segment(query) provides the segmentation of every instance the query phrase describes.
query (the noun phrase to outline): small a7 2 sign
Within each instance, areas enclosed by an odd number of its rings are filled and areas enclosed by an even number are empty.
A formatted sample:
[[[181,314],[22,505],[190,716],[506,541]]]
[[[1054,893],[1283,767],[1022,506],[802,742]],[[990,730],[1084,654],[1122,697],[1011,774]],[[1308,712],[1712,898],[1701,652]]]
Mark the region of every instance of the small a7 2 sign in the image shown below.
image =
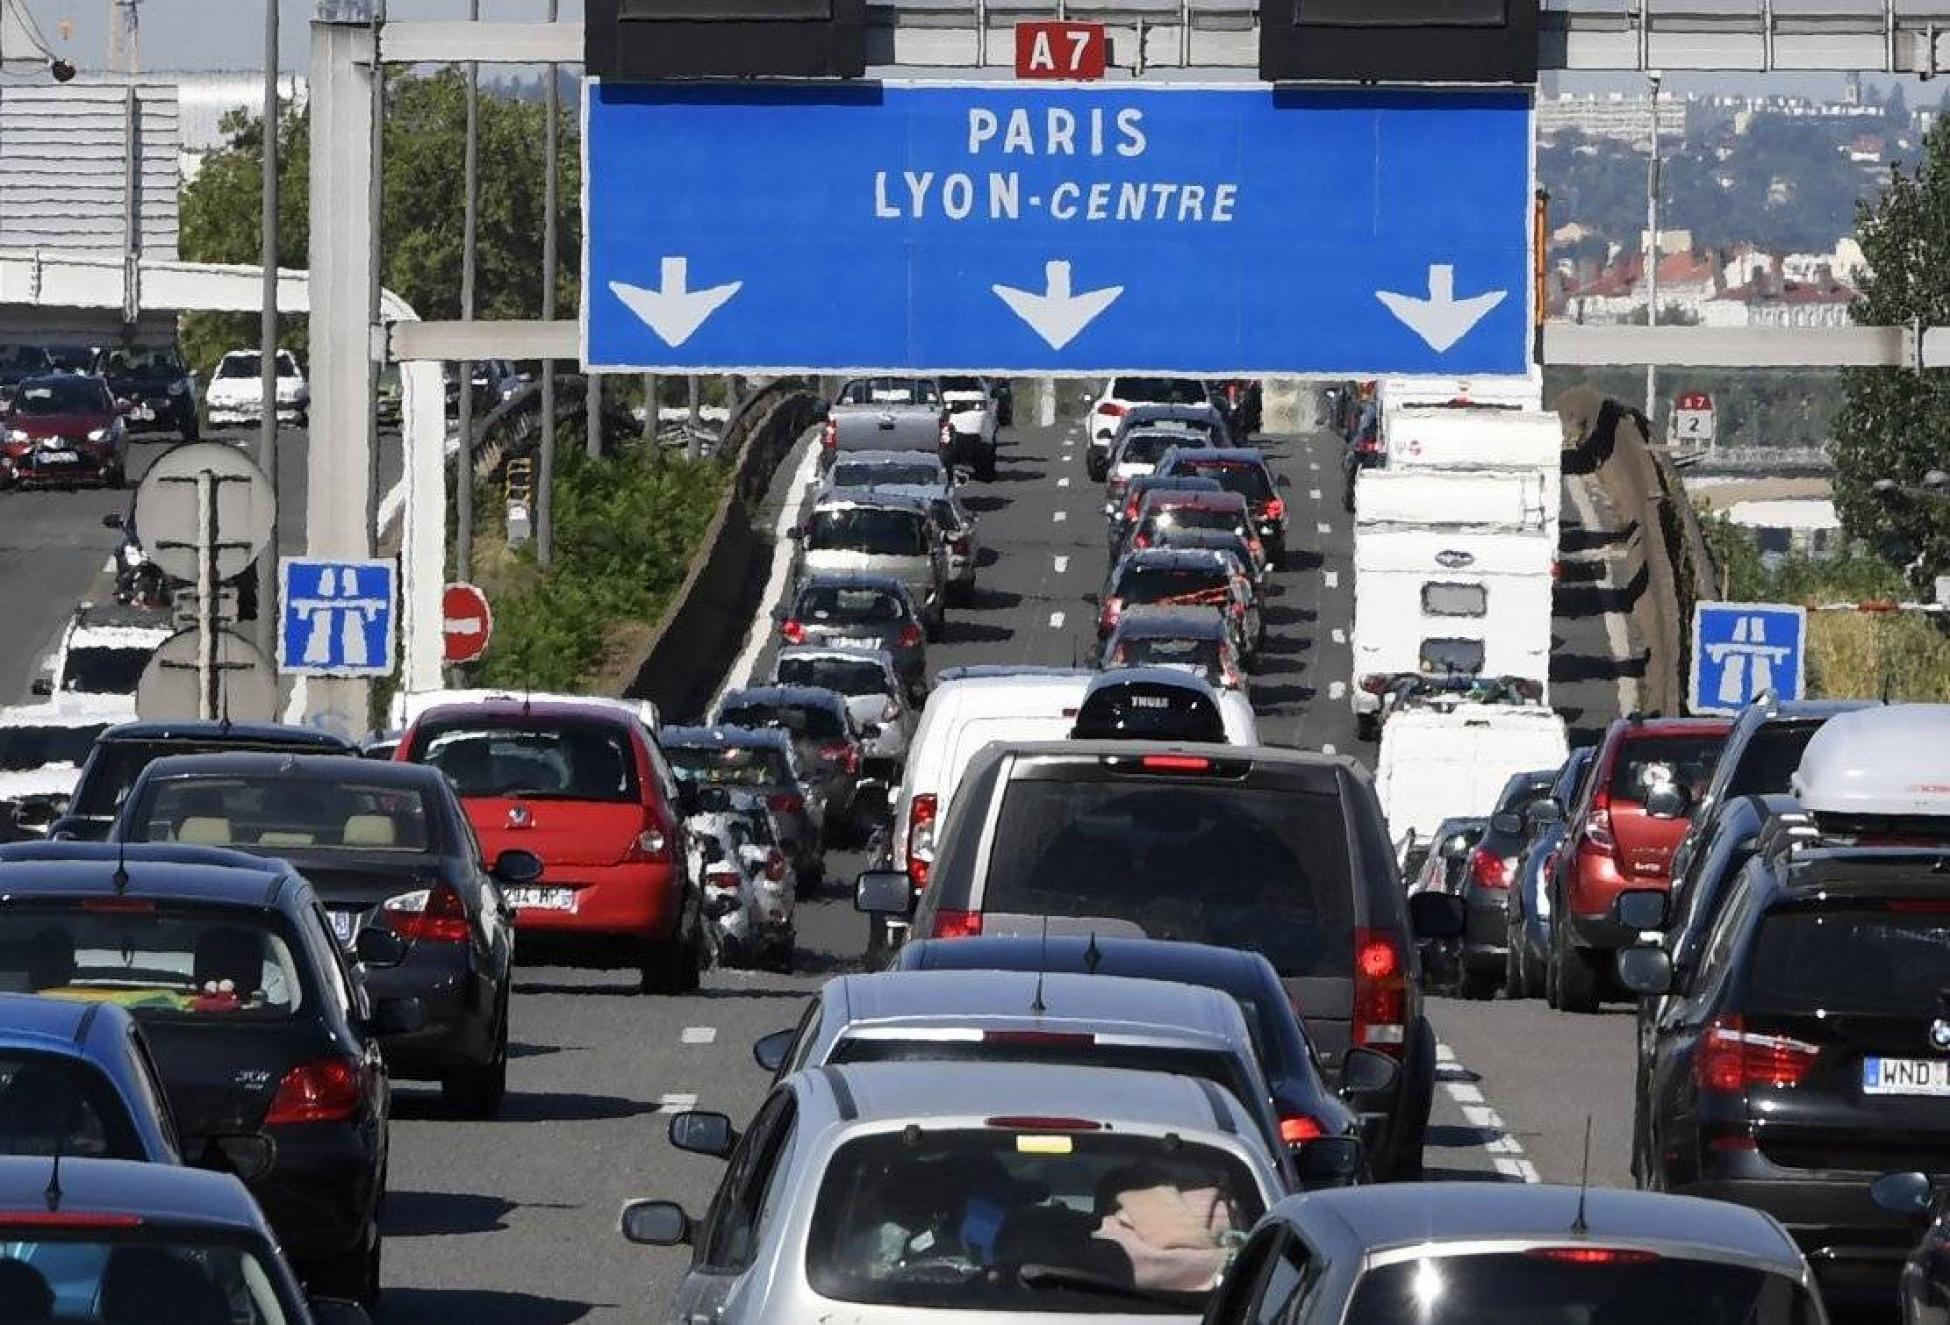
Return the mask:
[[[1015,70],[1018,80],[1098,80],[1103,78],[1107,67],[1107,38],[1104,24],[1053,21],[1019,22],[1015,28]]]

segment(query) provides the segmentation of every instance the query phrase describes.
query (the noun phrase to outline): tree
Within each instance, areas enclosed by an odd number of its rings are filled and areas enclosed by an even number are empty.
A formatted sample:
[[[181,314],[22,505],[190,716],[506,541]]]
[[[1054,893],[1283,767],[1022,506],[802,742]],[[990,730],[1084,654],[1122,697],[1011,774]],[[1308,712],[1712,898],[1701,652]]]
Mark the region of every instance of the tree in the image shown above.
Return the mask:
[[[383,282],[425,318],[455,318],[460,310],[464,198],[465,81],[457,70],[395,78],[388,82],[384,140],[382,247]],[[483,318],[536,318],[540,311],[544,194],[544,109],[540,103],[484,87],[480,97],[478,150],[480,194],[475,313]],[[231,141],[207,158],[181,198],[181,247],[186,260],[254,264],[261,255],[262,118],[235,112],[224,122]],[[306,112],[285,110],[280,127],[280,259],[286,267],[304,267],[308,250],[309,123]],[[559,307],[573,309],[577,290],[580,179],[573,113],[563,114],[560,127],[558,191]],[[198,315],[185,318],[184,348],[194,364],[206,369],[226,348],[258,341],[255,315]],[[291,342],[302,346],[302,334],[292,327]]]
[[[1950,564],[1950,502],[1925,496],[1875,493],[1874,484],[1883,478],[1911,486],[1950,457],[1950,372],[1852,368],[1843,374],[1844,403],[1837,420],[1832,452],[1836,467],[1836,503],[1844,528],[1903,570],[1918,588]],[[1950,121],[1939,121],[1925,138],[1921,160],[1912,171],[1897,170],[1880,199],[1858,207],[1858,238],[1870,267],[1851,313],[1859,325],[1950,325]]]

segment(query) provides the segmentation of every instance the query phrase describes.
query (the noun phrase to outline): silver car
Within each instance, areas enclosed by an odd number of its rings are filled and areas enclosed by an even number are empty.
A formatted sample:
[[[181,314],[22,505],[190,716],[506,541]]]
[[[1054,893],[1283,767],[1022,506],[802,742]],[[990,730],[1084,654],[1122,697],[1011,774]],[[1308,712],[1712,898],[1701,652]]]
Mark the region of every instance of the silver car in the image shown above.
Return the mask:
[[[929,452],[868,450],[848,452],[836,459],[823,477],[815,476],[811,483],[829,490],[869,488],[879,486],[919,485],[925,487],[953,487],[953,472],[938,455]]]
[[[810,645],[783,647],[775,657],[770,684],[825,687],[841,694],[861,732],[866,775],[896,782],[905,760],[914,719],[911,707],[903,702],[905,689],[891,654],[885,649]]]
[[[1806,1260],[1780,1224],[1759,1211],[1714,1201],[1628,1190],[1511,1184],[1473,1184],[1464,1198],[1449,1184],[1404,1183],[1311,1194],[1286,1200],[1262,1221],[1229,1269],[1205,1316],[1205,1325],[1243,1325],[1274,1320],[1295,1325],[1394,1325],[1398,1322],[1685,1322],[1689,1325],[1822,1325],[1826,1318]]]
[[[949,575],[947,555],[929,503],[922,499],[843,490],[825,492],[815,502],[804,526],[791,535],[800,543],[798,578],[834,573],[887,575],[905,585],[919,608],[930,638],[937,638],[944,619],[946,588]]]
[[[871,491],[888,495],[907,497],[927,502],[940,533],[948,561],[948,597],[954,605],[965,606],[972,600],[981,551],[977,529],[978,517],[965,510],[952,483],[923,485],[877,484]]]
[[[1081,1325],[1113,1312],[1189,1322],[1197,1318],[1247,1228],[1279,1197],[1281,1182],[1243,1105],[1213,1084],[1175,1075],[1092,1067],[928,1062],[826,1066],[795,1074],[777,1085],[741,1137],[724,1114],[686,1112],[670,1119],[672,1144],[729,1161],[721,1188],[700,1223],[669,1201],[632,1201],[621,1210],[620,1232],[635,1244],[697,1246],[664,1318],[676,1325],[795,1325],[824,1320],[859,1325],[906,1325],[945,1310],[967,1325]]]

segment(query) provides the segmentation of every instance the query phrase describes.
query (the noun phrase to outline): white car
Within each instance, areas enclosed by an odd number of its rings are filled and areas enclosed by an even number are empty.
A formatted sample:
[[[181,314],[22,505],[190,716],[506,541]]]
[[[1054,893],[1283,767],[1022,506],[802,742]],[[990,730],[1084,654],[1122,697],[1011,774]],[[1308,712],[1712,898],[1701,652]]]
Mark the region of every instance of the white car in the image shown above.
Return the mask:
[[[263,411],[260,353],[256,350],[240,349],[226,353],[219,362],[204,397],[209,420],[212,426],[257,424]],[[275,409],[278,420],[302,427],[308,425],[309,387],[298,359],[288,350],[278,350]]]
[[[148,613],[97,608],[83,603],[65,627],[61,639],[47,665],[47,674],[33,683],[35,694],[60,697],[63,704],[92,705],[115,721],[135,718],[135,690],[154,652],[173,632],[172,626]],[[93,697],[76,701],[72,696]]]
[[[1087,473],[1093,481],[1103,482],[1109,470],[1110,449],[1121,421],[1133,406],[1145,404],[1190,405],[1212,404],[1210,391],[1204,382],[1197,379],[1123,376],[1109,379],[1100,395],[1093,402],[1088,420],[1089,435],[1085,455]]]
[[[85,697],[71,697],[70,701],[0,707],[0,833],[10,827],[16,835],[39,836],[64,809],[78,779],[79,771],[100,733],[118,717]]]

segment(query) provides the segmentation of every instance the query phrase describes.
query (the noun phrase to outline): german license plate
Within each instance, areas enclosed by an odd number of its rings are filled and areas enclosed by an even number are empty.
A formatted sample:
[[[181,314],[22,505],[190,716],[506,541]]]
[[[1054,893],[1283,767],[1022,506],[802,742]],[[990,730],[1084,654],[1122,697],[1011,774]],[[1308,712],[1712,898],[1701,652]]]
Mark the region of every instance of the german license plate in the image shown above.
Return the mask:
[[[506,897],[510,904],[519,909],[558,911],[572,911],[575,907],[575,890],[567,888],[523,887],[507,890]]]
[[[1863,1092],[1867,1095],[1888,1095],[1950,1097],[1950,1059],[1921,1059],[1869,1057],[1863,1061]]]
[[[41,450],[36,455],[37,464],[70,465],[79,463],[79,453],[73,450]]]
[[[350,947],[354,941],[360,916],[360,912],[348,910],[329,910],[329,914],[334,934],[342,946]]]

